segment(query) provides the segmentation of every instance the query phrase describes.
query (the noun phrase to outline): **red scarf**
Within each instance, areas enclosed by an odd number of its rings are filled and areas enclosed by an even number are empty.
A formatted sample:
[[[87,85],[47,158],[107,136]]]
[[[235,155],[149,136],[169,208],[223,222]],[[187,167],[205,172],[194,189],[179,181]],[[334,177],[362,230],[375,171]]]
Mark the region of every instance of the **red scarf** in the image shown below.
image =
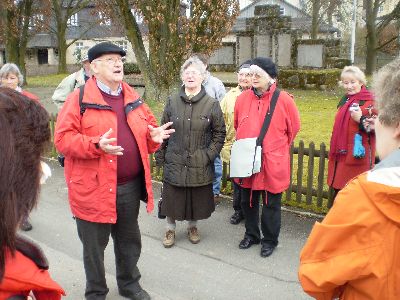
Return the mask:
[[[352,104],[357,101],[364,100],[373,100],[373,96],[371,92],[366,89],[363,85],[359,93],[352,95],[345,95],[348,99],[346,103],[339,108],[335,118],[330,144],[329,159],[338,160],[336,161],[343,159],[346,155],[348,151],[347,148],[348,147],[347,142],[348,137],[347,135],[349,123],[351,116],[349,109]]]

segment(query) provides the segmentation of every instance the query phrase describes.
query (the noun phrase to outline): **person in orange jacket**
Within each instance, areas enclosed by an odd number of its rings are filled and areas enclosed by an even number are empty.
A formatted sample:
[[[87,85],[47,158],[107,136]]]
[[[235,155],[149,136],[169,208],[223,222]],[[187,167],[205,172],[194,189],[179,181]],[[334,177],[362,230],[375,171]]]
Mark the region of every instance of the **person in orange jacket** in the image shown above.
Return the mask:
[[[370,171],[365,172],[354,179],[343,189],[339,192],[333,206],[322,223],[316,223],[301,253],[300,259],[299,278],[304,291],[316,299],[379,299],[391,300],[400,299],[400,261],[399,257],[400,239],[400,92],[398,88],[400,84],[400,58],[380,69],[374,79],[374,89],[378,106],[378,118],[368,124],[375,129],[376,139],[376,149],[381,161]]]
[[[38,246],[25,238],[20,237],[16,233],[22,221],[37,204],[39,187],[42,177],[40,157],[45,151],[50,139],[49,118],[48,114],[42,106],[17,92],[8,88],[0,88],[0,127],[2,132],[0,146],[0,221],[0,299],[8,299],[14,297],[20,297],[17,299],[25,299],[29,296],[33,296],[37,300],[59,300],[65,292],[50,276],[48,270],[48,261]]]
[[[94,76],[87,81],[82,91],[83,95],[80,105],[80,88],[69,95],[58,116],[54,139],[57,150],[65,156],[65,174],[71,211],[76,220],[78,235],[83,245],[83,257],[86,276],[86,284],[85,299],[106,299],[108,289],[105,277],[104,254],[110,235],[113,239],[116,264],[116,275],[119,293],[123,296],[132,299],[150,299],[150,295],[139,285],[140,275],[137,265],[141,251],[141,237],[138,222],[140,200],[147,200],[147,211],[152,212],[154,205],[149,160],[149,153],[155,152],[161,144],[174,130],[168,128],[172,122],[157,127],[155,117],[136,91],[123,81],[123,56],[127,55],[123,49],[109,42],[102,42],[89,49],[88,56]]]
[[[0,86],[9,88],[15,90],[19,92],[30,99],[39,103],[39,98],[34,94],[22,89],[21,86],[23,85],[24,79],[22,74],[20,70],[16,64],[12,63],[6,63],[1,67],[0,72]],[[20,229],[24,231],[29,231],[33,229],[32,225],[29,221],[29,215],[21,222]]]

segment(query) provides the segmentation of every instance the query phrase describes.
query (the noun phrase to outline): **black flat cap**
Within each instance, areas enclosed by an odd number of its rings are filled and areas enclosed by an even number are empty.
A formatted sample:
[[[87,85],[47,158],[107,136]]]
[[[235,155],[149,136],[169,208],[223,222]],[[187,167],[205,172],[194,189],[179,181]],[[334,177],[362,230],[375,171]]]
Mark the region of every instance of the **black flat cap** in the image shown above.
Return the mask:
[[[275,79],[276,78],[277,78],[278,73],[276,67],[276,66],[272,60],[270,58],[266,57],[257,57],[253,59],[251,63],[252,65],[256,65],[262,69],[266,72],[267,72],[270,77]]]
[[[126,56],[126,52],[120,47],[112,43],[108,42],[104,42],[97,44],[89,49],[88,52],[88,56],[89,62],[91,62],[97,58],[105,54],[119,54],[122,56]]]

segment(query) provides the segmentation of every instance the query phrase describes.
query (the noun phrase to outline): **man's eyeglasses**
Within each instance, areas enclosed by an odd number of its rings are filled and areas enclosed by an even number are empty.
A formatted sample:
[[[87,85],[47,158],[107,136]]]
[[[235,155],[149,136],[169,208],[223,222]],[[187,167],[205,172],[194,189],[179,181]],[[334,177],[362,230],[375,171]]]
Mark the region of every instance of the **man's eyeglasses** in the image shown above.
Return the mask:
[[[118,62],[119,63],[125,63],[126,61],[127,60],[123,57],[119,57],[117,58],[113,58],[97,59],[93,60],[96,61],[104,61],[108,64],[110,65],[114,65]]]

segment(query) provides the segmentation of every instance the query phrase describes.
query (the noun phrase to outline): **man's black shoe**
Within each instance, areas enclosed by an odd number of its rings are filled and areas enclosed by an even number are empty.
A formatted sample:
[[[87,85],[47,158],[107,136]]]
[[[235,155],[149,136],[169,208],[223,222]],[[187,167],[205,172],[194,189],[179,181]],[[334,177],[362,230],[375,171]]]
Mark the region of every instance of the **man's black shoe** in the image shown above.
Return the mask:
[[[120,295],[130,299],[133,300],[151,300],[151,298],[149,294],[143,289],[142,290],[132,295],[128,295],[127,293],[123,292],[120,291]]]
[[[261,257],[268,257],[274,252],[275,248],[275,247],[269,245],[265,245],[264,247],[264,244],[261,248],[261,252],[260,253]]]
[[[253,245],[261,243],[258,241],[254,241],[246,237],[240,242],[239,247],[241,249],[247,249],[251,247]]]
[[[236,210],[232,216],[231,215],[230,222],[231,224],[236,225],[240,223],[244,218],[244,217],[241,211],[240,210]]]

